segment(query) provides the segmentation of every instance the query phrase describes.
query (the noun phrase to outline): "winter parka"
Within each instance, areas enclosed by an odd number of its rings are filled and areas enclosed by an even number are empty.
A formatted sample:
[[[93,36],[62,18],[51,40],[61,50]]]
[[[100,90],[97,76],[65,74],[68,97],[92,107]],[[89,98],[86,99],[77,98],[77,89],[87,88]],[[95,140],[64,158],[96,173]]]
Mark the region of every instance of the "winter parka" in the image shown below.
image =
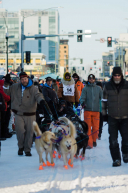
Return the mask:
[[[102,110],[103,115],[106,115],[108,109],[108,115],[112,117],[117,119],[121,119],[128,118],[128,81],[127,81],[123,79],[122,80],[119,86],[118,91],[113,81],[113,79],[110,80],[110,81],[105,84],[103,91],[102,109]]]
[[[33,84],[29,87],[24,90],[23,95],[22,97],[22,92],[21,83],[16,83],[14,84],[10,87],[8,88],[10,89],[6,89],[6,91],[11,97],[11,109],[15,110],[15,112],[16,110],[18,115],[23,115],[25,113],[35,113],[37,108],[37,103],[39,104],[41,100],[44,100],[43,94],[39,92],[38,88],[36,88]]]
[[[55,103],[56,105],[58,102],[57,95],[53,88],[51,87],[45,86],[48,84],[44,84],[43,89],[42,87],[42,92],[45,99],[48,104],[50,101],[51,101]]]
[[[62,98],[67,101],[69,102],[76,103],[74,102],[79,102],[79,95],[77,87],[77,85],[75,85],[75,83],[72,77],[71,76],[71,80],[68,81],[64,79],[62,79],[62,83],[61,83],[59,88],[57,92],[58,98]],[[64,87],[66,86],[70,85],[69,86],[73,85],[74,87],[74,91],[73,96],[67,95],[64,94]]]
[[[78,90],[79,96],[79,100],[80,98],[81,94],[84,87],[83,83],[79,80],[78,80],[76,84]]]
[[[83,88],[80,100],[81,105],[83,102],[85,105],[85,109],[83,110],[87,111],[100,112],[100,105],[99,100],[103,99],[102,98],[103,92],[101,88],[94,83],[95,84],[90,84],[88,81],[88,84]]]

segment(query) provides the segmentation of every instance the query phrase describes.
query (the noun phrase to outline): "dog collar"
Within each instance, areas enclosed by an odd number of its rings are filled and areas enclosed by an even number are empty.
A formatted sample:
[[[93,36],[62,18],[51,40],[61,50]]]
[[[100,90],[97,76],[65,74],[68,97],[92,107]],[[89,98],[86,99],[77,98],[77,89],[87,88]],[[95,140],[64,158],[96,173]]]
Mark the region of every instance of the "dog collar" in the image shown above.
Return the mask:
[[[37,136],[36,139],[40,139],[41,137],[42,136]]]

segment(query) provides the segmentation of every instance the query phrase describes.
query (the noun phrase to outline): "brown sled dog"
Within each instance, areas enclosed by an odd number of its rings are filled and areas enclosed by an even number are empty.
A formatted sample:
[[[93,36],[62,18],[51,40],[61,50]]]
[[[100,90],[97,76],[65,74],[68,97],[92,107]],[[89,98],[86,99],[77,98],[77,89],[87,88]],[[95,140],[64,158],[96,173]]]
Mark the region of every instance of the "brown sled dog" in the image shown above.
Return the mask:
[[[46,154],[46,156],[47,166],[53,166],[55,165],[53,161],[52,145],[53,141],[54,143],[56,139],[55,134],[49,131],[45,131],[44,133],[41,132],[39,128],[37,123],[34,120],[33,125],[33,129],[36,136],[35,142],[35,146],[38,154],[39,156],[39,161],[40,167],[39,165],[39,170],[43,170],[43,166],[46,166],[46,165],[42,157],[43,152],[47,153]],[[48,153],[50,154],[51,160],[51,164],[48,160]]]

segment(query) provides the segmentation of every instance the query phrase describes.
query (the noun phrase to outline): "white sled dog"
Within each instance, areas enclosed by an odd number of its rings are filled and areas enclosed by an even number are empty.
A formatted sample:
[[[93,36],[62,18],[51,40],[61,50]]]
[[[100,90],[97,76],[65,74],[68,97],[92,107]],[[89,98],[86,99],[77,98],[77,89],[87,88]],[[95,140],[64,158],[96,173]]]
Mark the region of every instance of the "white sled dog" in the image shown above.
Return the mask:
[[[55,142],[56,139],[55,134],[49,131],[45,131],[44,133],[41,132],[39,128],[37,123],[34,120],[33,125],[33,129],[36,136],[35,142],[35,146],[38,154],[39,156],[39,161],[40,167],[39,165],[39,170],[43,170],[43,166],[45,167],[46,165],[42,157],[43,152],[47,153],[46,154],[47,167],[48,166],[53,166],[55,165],[53,161],[52,147],[52,143]],[[51,160],[51,164],[48,160],[48,153],[50,154]]]
[[[59,149],[58,147],[59,154],[61,154],[63,158],[64,162],[64,165],[65,169],[69,169],[68,168],[67,164],[71,166],[72,167],[73,167],[73,163],[74,155],[76,154],[77,148],[76,139],[75,141],[76,134],[76,130],[74,125],[73,124],[68,118],[64,117],[60,117],[59,119],[60,123],[61,121],[65,123],[66,124],[60,124],[58,128],[60,131],[60,128],[64,128],[61,130],[65,130],[66,134],[64,133],[63,132],[62,139],[59,144]],[[50,126],[50,130],[51,129],[53,133],[55,131],[53,130],[57,130],[56,129],[53,122],[52,122]],[[67,160],[67,155],[70,154],[70,158],[68,162]],[[69,130],[69,134],[68,132]]]

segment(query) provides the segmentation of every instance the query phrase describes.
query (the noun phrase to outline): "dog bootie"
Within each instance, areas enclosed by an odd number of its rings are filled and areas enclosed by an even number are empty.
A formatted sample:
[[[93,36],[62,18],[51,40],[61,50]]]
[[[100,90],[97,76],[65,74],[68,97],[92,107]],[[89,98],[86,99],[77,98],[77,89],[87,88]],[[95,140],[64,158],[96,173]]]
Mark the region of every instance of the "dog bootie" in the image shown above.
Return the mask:
[[[55,163],[51,164],[52,167],[56,166],[55,165]]]
[[[120,160],[116,160],[114,161],[112,166],[115,167],[121,166],[121,161]]]
[[[55,152],[54,150],[54,154],[57,154],[56,150]]]
[[[65,167],[63,168],[68,169],[68,166],[66,165],[63,166]]]
[[[58,156],[59,160],[61,157],[61,155],[59,153]]]
[[[46,167],[47,166],[43,161],[43,165],[41,166]]]
[[[71,164],[71,159],[69,159],[68,164],[71,166],[69,167],[73,167],[73,164]]]
[[[43,170],[43,166],[41,164],[39,167],[39,170]]]
[[[51,166],[50,162],[48,160],[47,162],[47,166]]]
[[[56,156],[53,152],[53,158],[56,158]]]

